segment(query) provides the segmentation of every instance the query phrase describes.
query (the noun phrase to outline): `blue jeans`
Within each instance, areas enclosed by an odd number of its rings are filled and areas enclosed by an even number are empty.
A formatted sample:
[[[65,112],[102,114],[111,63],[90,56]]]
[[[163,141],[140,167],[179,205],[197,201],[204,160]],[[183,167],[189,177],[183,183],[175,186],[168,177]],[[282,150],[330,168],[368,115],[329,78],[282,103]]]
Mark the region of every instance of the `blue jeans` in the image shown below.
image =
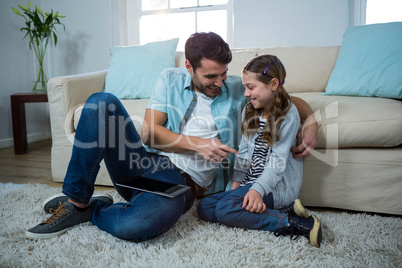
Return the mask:
[[[179,184],[185,184],[185,179],[171,163],[168,158],[155,154],[148,153],[142,145],[140,137],[136,130],[132,121],[122,104],[114,95],[106,93],[96,93],[89,97],[84,106],[76,132],[72,154],[63,185],[63,193],[77,202],[88,203],[94,191],[94,183],[100,167],[100,162],[104,160],[111,179],[118,192],[127,202],[114,204],[98,202],[92,202],[91,206],[92,212],[92,222],[101,229],[119,238],[137,241],[142,241],[156,236],[166,231],[174,225],[181,215],[189,209],[195,200],[190,190],[174,198],[170,198],[117,186],[116,183],[125,184],[136,176],[142,176]]]
[[[252,185],[251,183],[237,189],[212,195],[205,198],[200,201],[197,208],[199,217],[204,221],[213,222],[218,222],[232,227],[236,227],[270,231],[275,231],[283,227],[288,225],[288,214],[272,209],[274,207],[272,193],[266,196],[263,200],[267,207],[266,211],[262,213],[253,213],[246,210],[242,205],[244,197],[247,193]]]

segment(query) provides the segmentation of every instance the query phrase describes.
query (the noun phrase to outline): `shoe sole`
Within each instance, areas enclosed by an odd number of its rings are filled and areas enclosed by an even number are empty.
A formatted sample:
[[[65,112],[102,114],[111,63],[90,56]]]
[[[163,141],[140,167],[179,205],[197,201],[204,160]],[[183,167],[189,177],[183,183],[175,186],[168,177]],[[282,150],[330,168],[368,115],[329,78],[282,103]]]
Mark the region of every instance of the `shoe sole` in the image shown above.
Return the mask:
[[[59,236],[63,234],[69,229],[72,227],[70,227],[65,229],[64,229],[60,231],[51,233],[41,233],[43,234],[34,233],[27,231],[26,230],[25,236],[26,238],[33,239],[49,239],[54,237]]]
[[[322,232],[320,220],[314,215],[311,216],[314,218],[314,225],[310,233],[309,237],[312,244],[316,247],[320,247],[322,239]]]
[[[42,206],[44,209],[46,205],[46,204],[53,200],[54,199],[59,197],[66,196],[62,193],[58,193],[60,194],[56,194],[50,197],[43,201]],[[111,199],[112,200],[113,200],[112,196],[108,194],[96,194],[98,195],[93,195],[92,198],[97,197],[106,197]],[[46,209],[45,211],[46,213],[50,213],[51,212],[46,212]]]
[[[294,210],[297,216],[305,218],[309,218],[309,215],[307,211],[304,207],[299,199],[296,199],[294,202]]]

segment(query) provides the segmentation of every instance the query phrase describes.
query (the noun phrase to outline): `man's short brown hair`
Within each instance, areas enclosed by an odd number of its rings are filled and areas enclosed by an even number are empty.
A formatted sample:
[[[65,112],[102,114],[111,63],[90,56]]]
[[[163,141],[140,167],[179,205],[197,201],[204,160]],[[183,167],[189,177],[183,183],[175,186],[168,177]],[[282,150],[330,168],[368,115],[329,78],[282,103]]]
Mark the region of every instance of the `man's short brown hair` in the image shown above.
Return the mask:
[[[229,46],[218,34],[211,32],[201,32],[192,34],[186,42],[185,47],[185,54],[186,58],[190,63],[194,70],[201,66],[201,61],[203,58],[215,61],[224,64],[229,64],[232,59],[232,55]]]

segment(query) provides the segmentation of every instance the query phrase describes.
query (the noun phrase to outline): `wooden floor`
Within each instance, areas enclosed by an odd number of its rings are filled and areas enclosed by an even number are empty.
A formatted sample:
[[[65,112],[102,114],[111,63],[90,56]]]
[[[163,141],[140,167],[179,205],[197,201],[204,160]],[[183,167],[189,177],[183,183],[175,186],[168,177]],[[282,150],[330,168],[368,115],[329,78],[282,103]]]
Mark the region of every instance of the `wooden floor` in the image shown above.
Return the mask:
[[[6,183],[10,182],[18,184],[27,183],[39,183],[61,188],[63,183],[53,182],[51,174],[51,140],[45,140],[28,144],[28,153],[21,155],[15,155],[13,147],[4,148],[0,149],[0,183]],[[106,190],[115,189],[112,187],[104,187],[96,186],[96,190],[101,190],[108,189]]]

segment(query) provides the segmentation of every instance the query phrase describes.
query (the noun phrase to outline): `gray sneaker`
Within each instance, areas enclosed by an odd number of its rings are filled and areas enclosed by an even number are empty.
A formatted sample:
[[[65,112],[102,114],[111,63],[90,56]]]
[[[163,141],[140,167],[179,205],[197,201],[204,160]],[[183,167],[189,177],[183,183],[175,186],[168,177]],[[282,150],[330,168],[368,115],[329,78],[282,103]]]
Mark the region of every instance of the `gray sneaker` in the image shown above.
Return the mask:
[[[31,239],[48,239],[62,234],[67,231],[71,227],[81,223],[91,221],[92,212],[90,207],[84,212],[77,211],[74,206],[74,205],[68,202],[64,202],[66,203],[61,203],[59,207],[53,212],[52,216],[38,225],[26,231],[25,236]]]
[[[61,193],[52,196],[46,199],[43,203],[43,207],[46,213],[51,213],[53,214],[56,210],[62,203],[66,203],[68,201],[68,197]],[[108,194],[99,194],[91,197],[90,202],[94,201],[98,201],[97,200],[106,202],[113,203],[113,198]]]

